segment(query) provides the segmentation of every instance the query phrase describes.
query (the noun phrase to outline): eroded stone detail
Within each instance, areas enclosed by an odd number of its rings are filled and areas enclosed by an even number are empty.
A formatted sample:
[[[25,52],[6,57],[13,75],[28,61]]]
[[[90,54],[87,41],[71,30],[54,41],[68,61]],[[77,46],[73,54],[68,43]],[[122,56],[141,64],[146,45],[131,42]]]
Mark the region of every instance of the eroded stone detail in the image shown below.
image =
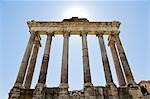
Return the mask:
[[[150,96],[150,80],[145,81],[147,80],[143,80],[139,82],[140,88],[142,92],[144,95],[148,95],[149,94]]]
[[[13,87],[10,92],[9,95],[9,99],[20,99],[20,98],[22,91],[19,87]]]
[[[135,88],[136,89],[132,89],[128,87],[122,87],[118,88],[115,86],[94,86],[93,89],[92,95],[87,95],[85,91],[84,90],[80,90],[68,91],[68,94],[64,95],[61,95],[60,97],[59,91],[60,93],[60,88],[58,87],[49,88],[42,85],[38,85],[34,90],[32,89],[25,90],[27,89],[25,89],[21,91],[18,90],[18,92],[21,92],[21,95],[17,93],[15,94],[10,98],[8,99],[150,99],[147,97],[150,97],[150,96],[147,96],[149,95],[143,97],[139,96],[138,90]],[[19,96],[18,98],[15,96]]]
[[[39,82],[36,86],[36,87],[33,93],[33,98],[31,99],[45,99],[45,90],[46,86],[44,84],[40,83]]]
[[[22,61],[16,82],[11,90],[9,94],[9,99],[149,99],[149,91],[147,87],[148,93],[143,93],[141,89],[142,87],[136,84],[133,77],[129,64],[127,60],[126,55],[119,37],[119,28],[121,23],[117,21],[107,22],[91,22],[85,18],[74,17],[70,19],[65,19],[61,22],[42,22],[31,20],[28,24],[31,34],[24,56]],[[68,90],[69,86],[68,81],[68,71],[69,43],[69,39],[70,35],[80,35],[82,39],[82,47],[84,78],[84,82],[83,89],[70,91]],[[64,44],[63,48],[62,61],[61,78],[59,86],[50,88],[46,86],[46,78],[48,67],[52,38],[53,35],[64,35]],[[104,71],[106,80],[106,86],[94,86],[92,83],[90,69],[89,57],[88,52],[87,35],[93,35],[97,36],[99,42]],[[41,68],[38,83],[34,89],[30,89],[30,87],[34,70],[39,47],[40,45],[41,35],[47,35],[47,37]],[[114,61],[119,82],[119,88],[114,84],[108,59],[107,52],[105,47],[103,35],[111,37],[111,40],[109,37],[109,43],[112,53]],[[150,84],[146,83],[141,85],[149,86]],[[31,61],[31,65],[29,66],[27,61]],[[33,43],[33,41],[38,41],[37,43]],[[25,80],[25,73],[26,75],[27,78]],[[123,69],[120,69],[122,65]],[[31,70],[27,71],[27,68]],[[34,45],[34,49],[32,48]],[[120,75],[118,74],[123,73]],[[100,76],[102,75],[97,75]]]

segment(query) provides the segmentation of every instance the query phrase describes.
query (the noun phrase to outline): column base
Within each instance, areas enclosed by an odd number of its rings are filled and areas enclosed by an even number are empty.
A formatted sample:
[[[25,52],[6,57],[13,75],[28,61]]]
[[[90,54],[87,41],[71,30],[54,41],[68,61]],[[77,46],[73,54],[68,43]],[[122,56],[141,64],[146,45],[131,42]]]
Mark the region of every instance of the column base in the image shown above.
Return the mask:
[[[142,98],[143,96],[142,91],[141,93],[140,86],[138,85],[131,85],[127,88],[129,89],[129,93],[133,98],[134,99]]]
[[[21,84],[23,83],[15,83],[14,86],[16,88],[25,89],[25,87]]]
[[[107,89],[107,93],[108,97],[111,97],[111,99],[119,99],[118,95],[118,91],[116,85],[113,83],[107,83],[106,87]]]
[[[84,83],[84,91],[85,97],[94,96],[94,88],[92,83],[90,82],[86,82],[88,83]],[[94,99],[94,98],[93,97],[93,99]]]
[[[19,98],[21,94],[21,89],[25,89],[22,85],[21,83],[15,83],[13,88],[11,90],[9,94],[9,99],[19,99]]]
[[[59,95],[60,97],[64,97],[68,96],[68,89],[69,87],[67,83],[61,83],[59,86]]]
[[[46,99],[44,98],[45,96],[45,91],[46,85],[42,83],[38,83],[35,88],[34,92],[33,93],[33,98],[31,99]]]
[[[7,99],[19,99],[19,98],[21,95],[21,89],[19,87],[15,87],[15,85],[11,90],[9,94],[9,98]]]

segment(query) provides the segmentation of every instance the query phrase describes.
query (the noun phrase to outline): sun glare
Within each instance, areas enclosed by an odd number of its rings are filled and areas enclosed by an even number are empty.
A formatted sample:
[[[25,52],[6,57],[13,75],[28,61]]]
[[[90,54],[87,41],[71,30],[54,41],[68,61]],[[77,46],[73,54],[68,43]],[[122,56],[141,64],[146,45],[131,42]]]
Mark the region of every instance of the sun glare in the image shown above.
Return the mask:
[[[82,7],[76,6],[78,7],[72,7],[67,9],[64,13],[63,18],[69,18],[73,17],[86,18],[90,18],[90,17],[86,9]]]

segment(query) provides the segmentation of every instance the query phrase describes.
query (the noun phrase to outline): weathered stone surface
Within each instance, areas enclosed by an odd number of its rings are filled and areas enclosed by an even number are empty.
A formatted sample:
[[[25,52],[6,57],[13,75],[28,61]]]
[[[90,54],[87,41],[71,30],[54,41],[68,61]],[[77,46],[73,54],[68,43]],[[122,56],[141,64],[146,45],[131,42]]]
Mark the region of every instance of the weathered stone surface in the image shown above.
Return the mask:
[[[33,97],[32,95],[31,99],[45,99],[46,95],[45,93],[46,93],[45,89],[46,91],[46,87],[45,84],[41,83],[38,83],[36,86],[35,90],[33,92]]]
[[[38,52],[40,45],[40,41],[38,40],[34,40],[34,46],[31,58],[30,62],[26,76],[26,77],[25,81],[24,86],[26,89],[30,89],[30,88],[32,81],[33,76],[36,63]],[[37,38],[37,37],[36,36],[36,38]]]
[[[59,87],[60,88],[59,93],[59,97],[63,99],[64,97],[65,99],[68,93],[68,87],[69,89],[68,82],[68,63],[69,49],[69,33],[68,32],[64,32],[63,37],[64,35],[63,48],[62,60],[61,75],[61,79]]]
[[[21,93],[22,92],[20,88],[18,87],[13,87],[10,92],[9,95],[9,99],[20,99]]]
[[[136,84],[135,82],[129,65],[122,45],[120,39],[118,35],[119,34],[119,30],[120,22],[116,21],[110,22],[89,22],[89,20],[82,18],[80,18],[74,17],[70,19],[66,19],[61,22],[46,22],[32,21],[28,22],[28,25],[31,32],[31,36],[28,43],[20,68],[16,82],[14,86],[11,90],[9,94],[9,99],[149,99],[150,97],[148,94],[149,92],[146,93],[142,91],[142,87]],[[68,91],[69,86],[68,81],[68,60],[69,54],[68,56],[69,44],[69,35],[78,35],[82,36],[83,63],[84,71],[84,85],[82,90],[78,90]],[[46,87],[46,78],[50,53],[52,37],[54,34],[57,35],[64,35],[64,43],[63,50],[61,78],[60,85],[57,87],[51,87],[53,88]],[[87,35],[97,35],[98,37],[99,42],[101,50],[102,59],[103,65],[106,81],[106,86],[94,86],[92,83],[91,79],[89,59],[88,52]],[[48,35],[47,38],[41,67],[39,79],[35,89],[29,89],[31,84],[32,77],[30,77],[31,78],[25,81],[30,81],[27,85],[24,81],[25,74],[27,73],[26,69],[28,68],[32,70],[26,75],[28,77],[33,75],[34,66],[36,62],[35,60],[36,60],[38,50],[33,51],[33,55],[31,58],[30,56],[33,44],[34,36],[41,35],[42,35],[44,34]],[[114,84],[108,59],[104,42],[103,37],[103,35],[111,35],[115,36],[113,43],[111,40],[110,45],[111,49],[114,60],[119,81],[121,86],[119,87],[118,87]],[[121,73],[121,68],[119,71],[120,64],[117,55],[117,53],[121,62],[122,62],[123,68],[127,82],[127,84],[125,87],[125,81],[120,78],[124,76],[119,76],[119,73]],[[28,67],[28,62],[30,59],[31,65]],[[148,84],[142,84],[145,87],[150,85]],[[25,83],[25,87],[22,85]],[[116,48],[115,50],[115,45],[117,46]]]
[[[49,33],[54,32],[56,36],[57,35],[62,35],[64,31],[69,31],[70,33],[70,35],[80,35],[81,30],[82,31],[86,31],[88,34],[89,35],[96,35],[97,31],[103,31],[105,35],[109,35],[114,31],[115,31],[119,32],[119,28],[121,23],[117,21],[109,22],[90,22],[85,18],[80,18],[74,17],[70,19],[65,19],[61,22],[57,22],[51,21],[52,22],[46,21],[45,22],[39,21],[34,21],[34,20],[27,22],[28,24],[29,29],[33,31],[37,31],[35,32],[42,35],[45,34],[43,35],[47,34],[51,34]]]
[[[25,77],[26,71],[28,64],[28,63],[32,49],[33,45],[33,43],[35,36],[34,32],[31,32],[31,35],[28,42],[24,55],[21,63],[17,78],[14,86],[22,88],[23,86],[23,82]]]
[[[133,99],[142,98],[143,96],[142,91],[141,93],[140,86],[138,85],[130,85],[132,86],[128,87],[129,93],[132,97]]]
[[[63,48],[62,61],[61,75],[61,83],[68,83],[68,63],[69,49],[69,34],[68,33],[64,33],[64,37]]]
[[[102,56],[102,60],[105,77],[107,86],[109,84],[113,84],[113,81],[111,72],[109,63],[106,50],[103,38],[103,34],[101,33],[99,33],[97,34],[100,47],[101,54]]]
[[[134,78],[131,71],[128,61],[126,57],[126,55],[124,49],[120,40],[119,35],[115,35],[115,38],[116,44],[119,54],[122,64],[126,78],[127,82],[127,84],[136,84],[134,80]]]
[[[39,78],[38,83],[42,83],[45,84],[46,80],[47,72],[49,59],[51,46],[52,38],[53,34],[48,34],[50,35],[47,35],[46,45],[45,46],[43,58],[41,67],[40,74]]]
[[[141,80],[143,81],[139,82],[139,84],[141,88],[142,93],[145,95],[149,94],[150,96],[150,80],[145,81],[147,80],[145,80]]]
[[[71,17],[73,18],[68,19],[64,19],[63,22],[88,22],[90,21],[85,18]]]
[[[113,59],[116,72],[118,80],[120,86],[125,86],[126,84],[125,80],[121,66],[118,55],[115,45],[115,40],[113,35],[110,35],[109,38],[109,44],[108,44],[110,47]]]
[[[37,85],[35,89],[23,89],[17,91],[22,93],[20,93],[18,98],[16,98],[13,96],[15,98],[8,98],[11,99],[149,99],[150,96],[146,95],[148,96],[140,96],[139,92],[138,94],[139,89],[135,88],[136,89],[133,89],[129,87],[118,87],[118,88],[115,86],[105,86],[107,87],[101,86],[94,86],[93,89],[93,95],[90,95],[86,96],[86,92],[84,90],[80,90],[68,91],[68,94],[63,96],[61,96],[59,95],[60,89],[59,87],[55,87],[49,88],[42,85]],[[131,92],[132,90],[133,91],[132,93],[134,94],[131,94]],[[16,93],[16,96],[18,96],[17,94],[19,93]]]
[[[82,34],[82,51],[83,55],[82,53],[83,59],[83,63],[84,77],[84,83],[91,82],[91,78],[90,67],[89,60],[88,49],[87,40],[86,33]]]

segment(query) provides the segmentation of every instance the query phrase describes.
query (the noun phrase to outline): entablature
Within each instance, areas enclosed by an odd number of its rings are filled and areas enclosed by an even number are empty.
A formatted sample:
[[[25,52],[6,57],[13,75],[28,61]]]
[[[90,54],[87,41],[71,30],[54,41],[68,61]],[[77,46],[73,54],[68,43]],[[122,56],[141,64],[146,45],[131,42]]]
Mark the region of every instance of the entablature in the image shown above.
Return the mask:
[[[66,21],[59,22],[49,21],[45,22],[47,21],[34,21],[34,20],[27,22],[28,26],[30,30],[31,31],[35,31],[36,33],[43,34],[47,34],[53,32],[56,34],[54,35],[60,35],[64,33],[64,31],[66,31],[70,32],[70,35],[80,35],[81,31],[87,32],[90,35],[94,35],[99,31],[103,31],[104,36],[105,35],[108,35],[112,33],[113,32],[119,32],[119,28],[121,23],[119,21],[105,22],[92,22],[86,21],[76,18],[75,20],[71,19]]]

